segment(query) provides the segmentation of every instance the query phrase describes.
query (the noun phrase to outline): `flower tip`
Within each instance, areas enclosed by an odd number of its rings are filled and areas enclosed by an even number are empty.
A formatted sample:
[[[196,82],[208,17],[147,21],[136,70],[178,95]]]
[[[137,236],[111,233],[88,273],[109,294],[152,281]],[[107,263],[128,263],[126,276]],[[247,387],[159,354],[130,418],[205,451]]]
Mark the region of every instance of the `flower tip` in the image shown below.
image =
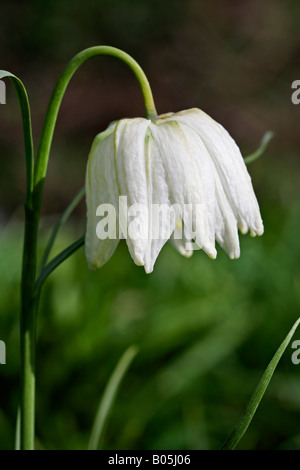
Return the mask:
[[[95,271],[95,270],[99,269],[100,265],[99,267],[96,262],[90,263],[92,262],[88,261],[88,267],[91,271]]]
[[[147,268],[144,266],[145,273],[147,274],[151,274],[153,271],[153,267],[151,268]]]
[[[245,224],[240,224],[239,223],[238,228],[242,235],[243,233],[243,235],[247,234],[248,230],[248,226]]]
[[[216,251],[215,247],[209,247],[209,249],[205,249],[203,246],[203,249],[206,253],[210,259],[215,260],[217,257],[217,249]]]
[[[154,268],[155,260],[153,261],[150,259],[147,260],[147,256],[146,259],[140,255],[136,253],[135,252],[133,257],[132,255],[132,258],[135,264],[140,267],[144,267],[145,272],[146,274],[150,274],[152,273]]]
[[[260,221],[261,222],[257,224],[258,226],[258,227],[254,229],[250,229],[250,236],[253,237],[259,236],[263,235],[264,231],[264,227],[262,222]]]
[[[135,264],[140,267],[143,266],[144,266],[144,264],[143,260],[142,260],[139,258],[134,257],[136,258],[133,259]]]
[[[261,226],[256,232],[256,233],[258,236],[262,236],[264,232],[264,227],[262,224]]]
[[[130,253],[130,254],[134,262],[137,266],[144,266],[145,262],[144,258],[144,254],[143,254],[141,249],[138,247],[130,244],[129,239],[126,240]]]
[[[144,269],[146,274],[151,274],[153,271],[154,267],[154,263],[149,263],[151,262],[147,263],[147,261],[144,265]]]

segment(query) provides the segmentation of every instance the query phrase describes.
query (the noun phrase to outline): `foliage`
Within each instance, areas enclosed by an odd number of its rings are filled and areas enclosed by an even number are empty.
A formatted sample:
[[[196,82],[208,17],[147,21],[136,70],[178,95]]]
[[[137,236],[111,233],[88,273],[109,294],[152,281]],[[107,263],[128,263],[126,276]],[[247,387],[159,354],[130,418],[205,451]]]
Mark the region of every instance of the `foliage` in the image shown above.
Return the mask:
[[[140,351],[122,385],[105,438],[104,448],[179,448],[218,448],[236,423],[272,355],[299,314],[299,247],[296,235],[300,228],[298,207],[285,215],[265,210],[266,235],[254,241],[242,236],[242,257],[233,263],[219,250],[217,261],[211,261],[201,252],[195,252],[191,260],[180,257],[169,245],[163,249],[153,274],[147,275],[132,263],[125,244],[121,244],[111,261],[100,271],[89,272],[82,250],[49,277],[42,297],[38,332],[37,389],[37,435],[40,448],[85,448],[100,396],[117,361],[128,346],[138,344]],[[20,273],[21,237],[20,227],[11,221],[2,232],[0,243],[0,284],[1,334],[7,345],[7,366],[1,366],[0,446],[12,447],[18,398],[18,297],[16,293]],[[274,377],[255,418],[241,444],[240,448],[300,448],[298,431],[300,378],[288,349]],[[56,246],[57,252],[73,240],[77,227],[70,225],[61,235]]]

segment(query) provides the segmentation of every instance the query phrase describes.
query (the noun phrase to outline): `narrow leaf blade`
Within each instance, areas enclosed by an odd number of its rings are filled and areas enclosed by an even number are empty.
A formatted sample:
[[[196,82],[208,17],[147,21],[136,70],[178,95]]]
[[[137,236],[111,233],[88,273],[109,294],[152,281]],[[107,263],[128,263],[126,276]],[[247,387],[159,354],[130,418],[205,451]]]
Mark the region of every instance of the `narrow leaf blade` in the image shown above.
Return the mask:
[[[39,276],[36,282],[35,287],[35,294],[37,294],[39,290],[42,286],[45,281],[52,272],[61,264],[80,248],[84,245],[85,241],[85,236],[82,236],[76,241],[65,249],[54,258],[43,270]]]
[[[247,165],[253,162],[261,156],[265,151],[269,143],[272,139],[274,137],[274,133],[270,131],[266,132],[263,137],[257,150],[255,151],[244,159],[244,160],[246,164]]]
[[[34,153],[32,133],[31,120],[31,114],[29,102],[27,92],[25,87],[22,81],[17,77],[11,73],[4,70],[0,70],[0,79],[6,78],[10,79],[16,91],[18,98],[20,106],[22,118],[23,126],[24,139],[25,151],[26,165],[27,183],[27,204],[31,204],[31,199],[33,188],[34,180],[33,182],[34,164]]]
[[[253,394],[250,399],[243,414],[242,415],[237,425],[226,440],[222,447],[222,450],[234,450],[246,431],[251,422],[254,415],[261,401],[270,381],[281,358],[292,338],[300,322],[300,317],[298,319],[278,349],[270,362]]]
[[[99,449],[104,436],[110,414],[118,391],[122,381],[129,367],[137,353],[139,349],[135,346],[131,346],[124,353],[118,363],[109,380],[102,396],[94,422],[88,446],[88,450],[95,450]]]
[[[52,232],[47,245],[42,259],[40,272],[42,272],[46,265],[52,249],[58,233],[62,225],[66,222],[85,194],[85,187],[83,187],[75,196],[69,205],[63,213],[59,219]]]

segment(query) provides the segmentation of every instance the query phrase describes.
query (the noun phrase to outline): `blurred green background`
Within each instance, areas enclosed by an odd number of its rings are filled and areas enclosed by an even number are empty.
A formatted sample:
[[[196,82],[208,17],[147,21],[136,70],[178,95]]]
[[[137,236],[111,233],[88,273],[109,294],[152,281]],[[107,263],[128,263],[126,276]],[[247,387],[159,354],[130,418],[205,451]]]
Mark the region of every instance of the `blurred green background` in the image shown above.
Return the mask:
[[[149,275],[134,265],[123,242],[106,266],[98,272],[89,272],[82,250],[57,270],[47,281],[41,301],[38,330],[37,375],[37,447],[49,449],[85,449],[100,396],[117,361],[129,345],[136,344],[141,349],[122,385],[106,434],[104,449],[214,449],[219,447],[234,426],[267,364],[300,312],[300,206],[299,191],[300,107],[291,103],[291,83],[300,78],[299,60],[300,46],[300,3],[296,0],[235,1],[159,0],[14,1],[1,0],[0,67],[20,76],[26,85],[31,102],[34,138],[37,144],[50,94],[64,65],[79,50],[99,43],[123,48],[140,62],[151,83],[158,112],[162,113],[199,106],[226,127],[237,141],[244,155],[251,153],[267,129],[275,132],[275,138],[264,156],[249,167],[265,224],[265,235],[259,239],[241,238],[241,259],[231,262],[219,248],[218,260],[212,261],[199,251],[190,260],[184,259],[167,244],[161,252],[153,274]],[[130,71],[113,59],[99,58],[85,65],[73,79],[65,97],[58,120],[45,191],[41,229],[41,251],[53,224],[83,183],[88,152],[93,138],[113,120],[125,117],[143,116],[143,104],[139,89]],[[25,185],[23,141],[19,109],[13,88],[7,82],[7,104],[0,107],[0,336],[7,346],[7,365],[0,365],[0,449],[12,448],[19,393],[19,289]],[[287,349],[249,431],[239,445],[241,449],[300,449],[300,367],[291,363],[292,348]],[[79,237],[85,229],[85,206],[82,202],[60,235],[55,248],[57,252]]]

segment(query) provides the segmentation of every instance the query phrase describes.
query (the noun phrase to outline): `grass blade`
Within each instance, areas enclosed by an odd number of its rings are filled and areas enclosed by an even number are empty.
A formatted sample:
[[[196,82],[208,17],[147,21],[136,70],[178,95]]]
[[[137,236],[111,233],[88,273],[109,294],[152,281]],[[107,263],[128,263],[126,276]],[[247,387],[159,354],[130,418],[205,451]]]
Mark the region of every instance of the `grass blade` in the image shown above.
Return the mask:
[[[81,247],[85,244],[85,236],[83,236],[80,238],[56,256],[43,270],[38,278],[36,282],[35,289],[35,293],[37,293],[49,275],[62,263]]]
[[[53,246],[57,235],[61,227],[68,219],[73,211],[77,206],[85,194],[85,187],[83,187],[75,196],[69,205],[59,219],[52,232],[46,247],[41,264],[41,273],[46,265]]]
[[[137,346],[131,346],[124,353],[118,363],[109,380],[102,396],[94,422],[88,446],[88,450],[97,450],[101,446],[106,428],[109,416],[118,391],[121,383],[131,363],[138,351]]]
[[[22,81],[16,76],[9,72],[4,70],[0,70],[0,79],[8,77],[11,81],[14,87],[17,94],[20,106],[22,118],[25,150],[26,165],[27,185],[27,197],[26,201],[27,205],[31,205],[32,201],[32,196],[34,181],[33,177],[34,175],[34,153],[32,133],[31,120],[31,114],[29,102],[27,92],[25,87]]]
[[[16,423],[15,438],[15,450],[20,450],[21,448],[21,413],[20,406],[18,407]]]
[[[261,141],[260,145],[257,150],[245,158],[244,160],[246,164],[247,165],[253,162],[261,156],[265,151],[269,143],[274,136],[274,133],[270,131],[268,131],[263,137]]]
[[[256,389],[250,399],[247,406],[238,423],[223,445],[221,450],[234,450],[248,428],[264,394],[279,362],[283,354],[290,342],[300,322],[300,317],[298,319],[274,355],[262,377]]]

